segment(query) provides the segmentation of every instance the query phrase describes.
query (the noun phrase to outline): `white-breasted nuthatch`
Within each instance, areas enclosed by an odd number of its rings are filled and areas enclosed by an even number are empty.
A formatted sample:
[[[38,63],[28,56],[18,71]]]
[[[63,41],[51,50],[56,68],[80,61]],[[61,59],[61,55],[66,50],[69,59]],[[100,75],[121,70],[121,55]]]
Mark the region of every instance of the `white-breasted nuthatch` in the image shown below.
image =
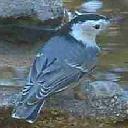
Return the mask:
[[[30,70],[29,77],[28,75],[28,80],[22,91],[22,95],[20,101],[17,102],[14,109],[12,116],[14,118],[23,119],[29,122],[29,123],[33,123],[35,121],[43,106],[47,97],[55,93],[63,90],[69,86],[72,82],[79,81],[81,77],[85,74],[88,74],[95,67],[96,63],[97,54],[100,52],[100,48],[97,45],[95,39],[97,34],[98,34],[108,26],[110,22],[109,19],[104,16],[96,14],[82,14],[84,15],[79,15],[75,17],[67,24],[62,27],[62,31],[58,30],[58,31],[53,37],[48,40],[37,55]]]

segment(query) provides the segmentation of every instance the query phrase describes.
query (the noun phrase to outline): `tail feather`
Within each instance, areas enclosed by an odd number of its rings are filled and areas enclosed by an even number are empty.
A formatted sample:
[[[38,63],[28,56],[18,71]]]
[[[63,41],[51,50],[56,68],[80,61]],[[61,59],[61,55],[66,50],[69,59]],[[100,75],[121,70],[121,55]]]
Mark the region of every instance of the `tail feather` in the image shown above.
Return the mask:
[[[44,102],[40,104],[37,104],[39,105],[35,108],[37,109],[34,109],[34,110],[26,119],[27,122],[31,123],[35,122],[40,112],[42,107],[43,107],[44,103]]]
[[[45,102],[45,100],[42,101],[36,104],[32,105],[22,104],[21,106],[20,104],[17,106],[16,107],[12,114],[12,117],[18,119],[25,119],[27,122],[32,123],[35,121],[36,121],[37,118],[39,113],[40,113],[41,109],[43,106]]]

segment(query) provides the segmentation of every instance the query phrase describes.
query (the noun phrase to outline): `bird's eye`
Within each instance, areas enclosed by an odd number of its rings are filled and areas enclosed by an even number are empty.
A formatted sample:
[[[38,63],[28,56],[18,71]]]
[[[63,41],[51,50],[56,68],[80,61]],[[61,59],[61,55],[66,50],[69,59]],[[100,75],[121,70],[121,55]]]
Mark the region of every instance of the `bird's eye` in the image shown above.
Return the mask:
[[[100,26],[101,25],[97,24],[93,27],[96,29],[100,29]]]

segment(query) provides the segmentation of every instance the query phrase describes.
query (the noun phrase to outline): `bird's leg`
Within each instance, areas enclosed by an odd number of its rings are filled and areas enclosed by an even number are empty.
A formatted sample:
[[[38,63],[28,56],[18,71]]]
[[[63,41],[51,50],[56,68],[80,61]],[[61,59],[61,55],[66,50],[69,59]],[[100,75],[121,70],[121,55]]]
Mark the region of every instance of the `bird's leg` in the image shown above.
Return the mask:
[[[76,84],[78,85],[73,88],[74,95],[74,98],[78,100],[86,100],[87,98],[84,92],[83,90],[82,92],[83,88],[82,90],[83,86],[82,88],[83,83],[82,85],[80,81],[79,83]]]
[[[84,76],[86,77],[81,77],[83,78],[79,81],[81,82],[78,82],[76,86],[73,88],[74,94],[74,98],[80,100],[86,100],[87,98],[85,91],[85,86],[89,84],[91,81],[95,81],[96,80],[95,76],[90,73],[90,74]]]
[[[79,86],[78,86],[74,88],[74,98],[78,100],[86,100],[87,98],[85,94],[81,92],[81,90]]]

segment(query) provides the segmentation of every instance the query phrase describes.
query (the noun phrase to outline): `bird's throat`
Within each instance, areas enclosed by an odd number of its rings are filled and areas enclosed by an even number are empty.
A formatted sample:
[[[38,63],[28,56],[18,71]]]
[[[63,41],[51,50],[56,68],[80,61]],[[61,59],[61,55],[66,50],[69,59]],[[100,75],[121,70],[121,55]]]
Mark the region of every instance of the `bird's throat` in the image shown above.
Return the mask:
[[[71,30],[71,34],[70,32],[71,36],[73,36],[76,40],[80,41],[85,45],[87,46],[85,47],[93,47],[97,46],[95,39],[96,41],[96,35],[94,35],[91,33],[81,32],[83,31],[77,30],[73,30],[72,32]]]

